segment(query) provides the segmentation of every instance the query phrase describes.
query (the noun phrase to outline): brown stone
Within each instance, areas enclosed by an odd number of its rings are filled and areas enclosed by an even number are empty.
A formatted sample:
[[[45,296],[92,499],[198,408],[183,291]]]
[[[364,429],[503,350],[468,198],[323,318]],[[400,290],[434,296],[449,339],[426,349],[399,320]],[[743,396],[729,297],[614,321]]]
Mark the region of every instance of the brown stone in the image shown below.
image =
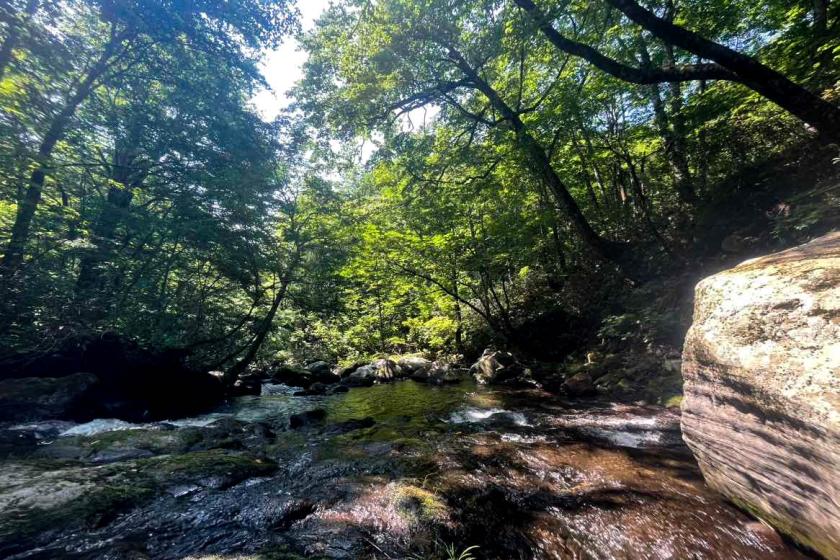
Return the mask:
[[[562,385],[563,390],[570,396],[575,397],[581,397],[595,394],[595,388],[592,377],[588,372],[581,372],[567,379]]]
[[[840,233],[834,233],[793,249],[745,262],[735,268],[707,278],[697,286],[693,325],[687,335],[683,359],[685,386],[682,423],[684,438],[696,457],[708,484],[767,522],[830,559],[840,559]]]

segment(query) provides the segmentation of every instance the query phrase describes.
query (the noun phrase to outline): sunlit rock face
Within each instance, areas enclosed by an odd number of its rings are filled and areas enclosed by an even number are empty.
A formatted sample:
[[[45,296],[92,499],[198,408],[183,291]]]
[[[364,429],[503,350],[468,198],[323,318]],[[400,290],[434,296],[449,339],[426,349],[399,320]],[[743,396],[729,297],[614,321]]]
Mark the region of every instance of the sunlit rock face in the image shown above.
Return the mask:
[[[840,559],[840,233],[834,233],[793,249],[745,262],[735,268],[703,280],[696,288],[694,320],[685,343],[683,370],[685,380],[682,425],[685,440],[694,453],[708,483],[741,506],[829,558]]]

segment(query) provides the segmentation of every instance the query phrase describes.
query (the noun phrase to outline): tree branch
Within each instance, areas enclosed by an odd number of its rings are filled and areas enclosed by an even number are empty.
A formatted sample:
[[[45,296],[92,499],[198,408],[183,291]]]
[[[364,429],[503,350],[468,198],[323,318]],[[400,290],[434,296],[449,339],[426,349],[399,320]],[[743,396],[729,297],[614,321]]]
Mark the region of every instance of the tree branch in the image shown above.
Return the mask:
[[[638,68],[622,63],[603,54],[593,47],[570,39],[560,34],[551,24],[548,19],[531,0],[513,0],[517,5],[528,13],[551,43],[560,50],[574,56],[582,58],[606,73],[627,82],[646,85],[669,82],[682,82],[700,80],[717,80],[740,81],[737,75],[716,63],[689,64],[671,68]],[[613,5],[625,2],[608,0]]]

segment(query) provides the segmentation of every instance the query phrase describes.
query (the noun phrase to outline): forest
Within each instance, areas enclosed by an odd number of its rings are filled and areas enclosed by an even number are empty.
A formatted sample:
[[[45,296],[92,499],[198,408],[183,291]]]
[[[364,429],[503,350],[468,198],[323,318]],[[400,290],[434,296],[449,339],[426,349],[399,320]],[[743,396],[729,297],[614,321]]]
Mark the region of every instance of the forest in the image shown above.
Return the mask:
[[[90,464],[106,464],[109,494],[60,506],[103,534],[96,538],[47,529],[52,513],[0,515],[0,556],[15,558],[241,558],[233,553],[264,554],[253,558],[809,558],[840,558],[838,454],[837,362],[838,240],[829,234],[840,226],[840,2],[821,0],[331,0],[310,19],[305,0],[1,0],[0,10],[0,410],[0,464],[32,471],[31,488],[49,487],[40,461],[75,461],[75,482]],[[813,520],[797,511],[768,514],[712,473],[727,461],[709,463],[710,420],[682,399],[715,375],[698,373],[713,356],[726,366],[736,363],[685,334],[706,319],[697,282],[748,259],[798,246],[828,234],[829,243],[806,293],[825,290],[817,342],[828,376],[817,419],[828,478],[819,479],[830,504]],[[671,522],[647,512],[647,529],[608,511],[624,508],[605,495],[576,497],[601,513],[589,519],[576,509],[554,525],[543,517],[562,498],[471,497],[461,472],[485,472],[483,459],[461,455],[493,445],[509,476],[527,459],[509,457],[502,417],[518,430],[562,429],[542,416],[558,394],[566,407],[581,397],[608,404],[634,439],[646,419],[665,433],[646,459],[614,450],[649,446],[598,440],[599,463],[626,486],[634,469],[654,473],[653,455],[697,473],[689,484],[671,467],[661,489],[638,490],[642,502],[694,483],[696,499],[714,509],[712,530],[675,504]],[[253,463],[250,424],[210,437],[203,426],[178,427],[178,453],[160,443],[158,424],[140,442],[116,442],[120,456],[99,460],[101,438],[141,431],[72,431],[103,420],[146,424],[207,412],[224,399],[238,423],[243,400],[269,394],[275,416],[313,431],[309,485],[278,521],[209,528],[219,533],[182,542],[149,524],[157,513],[175,511],[157,487],[197,467],[159,458],[201,455],[204,467],[246,480],[300,452],[298,439],[262,441]],[[366,474],[391,481],[362,495],[382,519],[362,531],[357,510],[322,505],[325,481],[348,476],[325,457],[357,462],[363,452]],[[782,348],[770,361],[797,357],[771,330],[798,337],[788,296],[725,335],[767,337]],[[478,420],[454,408],[472,384],[502,386],[489,400],[490,428],[459,435]],[[92,372],[95,387],[57,413],[50,379],[80,379]],[[581,446],[614,425],[586,406],[581,418],[562,422]],[[136,521],[159,539],[134,556],[112,545]],[[254,102],[277,74],[301,72],[268,113]],[[727,286],[719,304],[765,300],[768,281]],[[432,451],[412,452],[432,432],[450,461],[434,470],[442,479],[425,487]],[[264,60],[283,45],[294,45],[306,60],[299,69]],[[566,460],[545,439],[531,451],[547,473]],[[762,401],[757,406],[778,435],[780,416],[807,418],[791,403],[772,414]],[[593,536],[593,523],[630,527],[626,542]],[[209,489],[203,511],[222,511],[229,482]],[[0,467],[0,504],[17,504],[9,477]],[[352,517],[361,536],[336,536],[334,524]],[[668,522],[680,526],[669,554],[653,547],[669,533]],[[763,469],[782,477],[800,463],[779,454],[781,465]],[[755,516],[787,536],[772,538],[749,523]],[[428,381],[420,390],[386,382],[396,376]],[[369,449],[388,439],[394,464]],[[796,478],[803,504],[813,499],[813,488]],[[729,543],[716,530],[756,534]],[[23,430],[23,421],[53,421],[50,426]],[[534,523],[517,525],[524,502]],[[804,279],[801,267],[778,290]],[[365,444],[350,442],[348,433],[366,433]],[[761,489],[786,484],[758,477]],[[573,465],[594,481],[590,463]],[[784,516],[808,518],[801,529]],[[147,466],[121,469],[123,459]],[[482,511],[496,520],[482,528]]]
[[[261,122],[248,100],[262,80],[256,63],[261,52],[295,31],[295,6],[267,1],[207,6],[206,22],[178,13],[181,4],[72,2],[68,7],[35,1],[5,6],[2,57],[2,195],[4,348],[30,348],[72,335],[112,330],[150,346],[191,348],[203,363],[228,368],[257,348],[255,360],[356,359],[399,352],[474,353],[486,340],[508,341],[524,323],[552,311],[585,316],[639,282],[687,266],[744,226],[738,200],[754,195],[742,174],[759,174],[803,153],[812,156],[840,130],[836,96],[838,41],[828,9],[780,2],[665,5],[661,16],[606,2],[538,7],[530,2],[347,2],[331,7],[300,43],[310,55],[290,108],[272,122]],[[791,243],[838,214],[837,198],[791,186],[778,196],[776,213],[765,227],[766,245]]]

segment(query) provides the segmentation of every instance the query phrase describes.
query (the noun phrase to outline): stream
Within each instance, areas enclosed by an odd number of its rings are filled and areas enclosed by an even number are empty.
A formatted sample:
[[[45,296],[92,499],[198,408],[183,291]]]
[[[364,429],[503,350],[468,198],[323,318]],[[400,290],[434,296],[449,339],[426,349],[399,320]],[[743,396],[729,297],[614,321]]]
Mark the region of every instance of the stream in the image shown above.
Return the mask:
[[[680,435],[678,410],[638,405],[566,401],[542,392],[477,386],[470,381],[439,387],[404,381],[325,396],[292,396],[292,388],[265,384],[262,396],[241,397],[202,417],[140,425],[105,419],[79,425],[56,422],[3,427],[3,460],[0,464],[0,557],[12,559],[141,559],[447,558],[449,546],[459,551],[471,545],[477,559],[796,559],[809,557],[780,538],[776,532],[737,509],[707,488]]]

